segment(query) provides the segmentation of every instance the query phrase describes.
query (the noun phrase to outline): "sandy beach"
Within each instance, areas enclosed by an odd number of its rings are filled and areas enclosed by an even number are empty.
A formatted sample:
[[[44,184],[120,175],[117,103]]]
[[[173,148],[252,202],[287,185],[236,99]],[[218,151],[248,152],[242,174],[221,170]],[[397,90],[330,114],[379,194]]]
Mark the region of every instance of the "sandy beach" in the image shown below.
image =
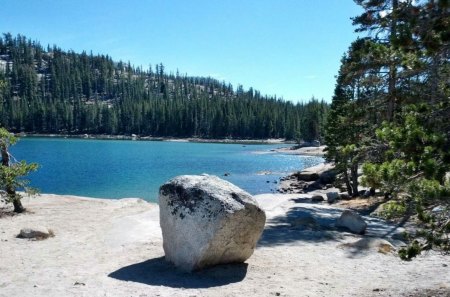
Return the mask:
[[[314,156],[323,157],[325,154],[325,150],[326,146],[322,146],[312,147],[314,146],[308,147],[302,147],[298,148],[294,147],[289,147],[279,148],[275,150],[277,152],[287,154],[303,155],[310,156]]]
[[[311,195],[301,194],[267,194],[255,196],[267,215],[267,221],[264,233],[253,256],[243,264],[223,265],[190,274],[182,273],[165,261],[159,224],[159,206],[134,198],[115,200],[86,198],[43,194],[35,198],[24,198],[24,204],[30,212],[12,217],[4,206],[0,213],[0,296],[241,296],[429,296],[450,296],[450,277],[449,258],[436,252],[429,252],[410,262],[401,261],[393,251],[403,243],[391,238],[400,230],[378,219],[366,218],[369,225],[367,235],[356,235],[334,228],[333,223],[342,210],[328,205],[306,203]],[[55,237],[39,241],[16,238],[21,228],[28,226],[44,226],[53,230]]]

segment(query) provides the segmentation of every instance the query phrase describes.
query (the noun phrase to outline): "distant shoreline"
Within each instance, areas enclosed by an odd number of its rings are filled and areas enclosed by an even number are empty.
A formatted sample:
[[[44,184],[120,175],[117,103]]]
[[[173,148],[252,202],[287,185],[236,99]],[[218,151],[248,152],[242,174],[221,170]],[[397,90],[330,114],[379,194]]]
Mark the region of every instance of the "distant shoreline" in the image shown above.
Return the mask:
[[[237,139],[233,138],[217,139],[202,138],[192,137],[185,138],[171,137],[161,137],[130,135],[109,135],[87,134],[52,134],[30,133],[15,133],[16,136],[21,137],[36,137],[59,138],[84,139],[107,140],[125,140],[148,141],[156,141],[179,142],[209,143],[219,143],[242,144],[295,144],[295,141],[282,139]]]

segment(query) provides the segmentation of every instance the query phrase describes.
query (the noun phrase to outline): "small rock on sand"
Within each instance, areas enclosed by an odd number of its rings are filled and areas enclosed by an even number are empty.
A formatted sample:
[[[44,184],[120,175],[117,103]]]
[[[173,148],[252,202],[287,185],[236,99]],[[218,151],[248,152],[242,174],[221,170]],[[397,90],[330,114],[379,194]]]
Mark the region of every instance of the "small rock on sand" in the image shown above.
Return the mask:
[[[312,195],[311,201],[314,202],[321,202],[325,200],[323,196],[321,195],[314,195],[313,197]]]
[[[45,239],[54,236],[53,232],[47,228],[42,226],[37,226],[33,227],[29,227],[21,229],[19,234],[18,236],[19,238],[36,239]]]
[[[348,228],[351,232],[359,234],[364,234],[365,231],[367,227],[367,224],[362,217],[358,214],[350,210],[344,210],[340,217],[339,218],[336,223],[336,226],[341,227]]]
[[[370,251],[374,251],[379,253],[386,254],[393,253],[391,252],[395,251],[395,247],[388,241],[383,239],[375,238],[363,238],[351,243],[347,243],[340,245],[340,247],[348,249],[352,252]]]
[[[332,203],[336,201],[339,197],[339,193],[337,192],[327,192],[326,194],[327,198],[327,202],[330,203]]]

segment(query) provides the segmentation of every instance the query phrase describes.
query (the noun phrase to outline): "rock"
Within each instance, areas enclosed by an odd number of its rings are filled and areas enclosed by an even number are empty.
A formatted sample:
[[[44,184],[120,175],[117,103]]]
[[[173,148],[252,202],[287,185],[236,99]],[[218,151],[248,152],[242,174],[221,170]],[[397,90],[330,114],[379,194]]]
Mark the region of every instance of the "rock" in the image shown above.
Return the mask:
[[[407,241],[408,238],[406,230],[403,228],[398,228],[391,236],[392,239],[397,240],[403,241]]]
[[[230,176],[230,173],[224,173],[224,176]]]
[[[320,182],[316,181],[314,182],[313,182],[307,185],[303,186],[303,190],[304,189],[307,191],[313,191],[318,190],[323,188],[323,186]]]
[[[366,191],[367,190],[361,190],[359,191],[358,192],[358,196],[363,197],[365,195]]]
[[[177,176],[160,187],[159,197],[160,213],[160,222],[163,238],[163,244],[166,260],[173,263],[182,270],[191,271],[218,264],[237,262],[243,262],[251,256],[254,251],[256,244],[262,233],[266,217],[264,212],[258,205],[251,195],[234,185],[217,177],[208,175],[194,176],[194,175]]]
[[[310,181],[317,181],[322,184],[328,184],[334,182],[336,176],[336,172],[334,169],[334,165],[330,163],[323,163],[318,165],[305,169],[298,173],[294,174],[297,180]]]
[[[395,247],[388,241],[383,239],[366,237],[367,238],[362,238],[354,242],[342,244],[338,246],[344,248],[348,249],[354,253],[360,253],[363,251],[372,251],[384,254],[389,254],[395,251]]]
[[[321,195],[314,195],[313,197],[312,195],[311,201],[314,202],[321,202],[325,200],[323,196]]]
[[[443,218],[444,217],[450,217],[450,208],[443,205],[438,205],[434,207],[433,208],[431,211],[433,214],[439,216]]]
[[[387,254],[391,253],[396,250],[395,249],[392,244],[391,244],[388,242],[384,243],[380,243],[378,247],[378,252],[383,254]]]
[[[432,213],[437,214],[444,212],[445,210],[444,206],[440,205],[436,206],[431,210]]]
[[[74,284],[74,286],[80,286],[78,285],[82,286],[85,286],[86,284],[85,283],[76,281]]]
[[[385,208],[388,203],[386,202],[387,203],[382,203],[376,207],[376,209],[371,212],[370,215],[373,216],[378,217],[382,217],[384,212],[385,212]]]
[[[336,172],[334,169],[330,169],[321,173],[319,177],[320,182],[324,184],[330,184],[334,182],[336,178]]]
[[[339,194],[339,199],[346,200],[351,200],[352,197],[349,195],[347,194],[349,193],[342,192],[340,193]]]
[[[319,179],[319,175],[317,172],[309,171],[306,170],[298,173],[297,174],[297,178],[298,180],[307,181],[314,181],[318,179]]]
[[[24,228],[20,230],[20,232],[18,236],[19,238],[36,239],[42,240],[54,236],[53,232],[47,228],[42,226],[36,226],[34,227]]]
[[[351,232],[359,234],[364,234],[365,231],[367,227],[367,224],[362,217],[358,214],[350,210],[344,210],[340,217],[339,218],[336,223],[336,226],[341,227],[348,228]]]
[[[327,202],[330,203],[332,203],[336,201],[339,197],[339,193],[337,192],[327,192],[326,194],[327,198]]]

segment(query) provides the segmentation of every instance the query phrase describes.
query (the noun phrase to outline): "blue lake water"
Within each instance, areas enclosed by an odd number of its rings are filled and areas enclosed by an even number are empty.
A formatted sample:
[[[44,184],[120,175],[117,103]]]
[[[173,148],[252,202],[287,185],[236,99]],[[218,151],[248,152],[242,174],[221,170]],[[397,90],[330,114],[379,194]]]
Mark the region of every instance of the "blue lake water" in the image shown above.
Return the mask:
[[[150,201],[157,201],[159,186],[171,178],[183,174],[208,174],[217,175],[231,182],[253,194],[267,193],[276,190],[278,186],[275,182],[288,173],[324,162],[322,158],[274,153],[269,151],[281,145],[253,145],[149,141],[103,140],[47,138],[23,138],[10,150],[16,159],[40,163],[40,169],[30,175],[31,185],[37,188],[43,193],[65,194],[103,198],[114,198],[137,197]],[[229,177],[223,174],[229,172]]]

